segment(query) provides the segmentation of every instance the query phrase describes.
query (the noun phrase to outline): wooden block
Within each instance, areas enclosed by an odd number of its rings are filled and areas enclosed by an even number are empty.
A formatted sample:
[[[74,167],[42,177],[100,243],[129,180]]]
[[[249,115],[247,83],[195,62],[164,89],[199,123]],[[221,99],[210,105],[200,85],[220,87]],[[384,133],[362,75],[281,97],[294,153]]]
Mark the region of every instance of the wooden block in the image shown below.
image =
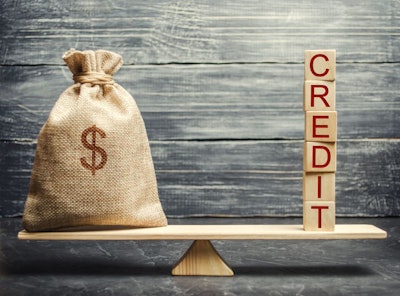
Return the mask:
[[[337,111],[305,111],[305,141],[333,142],[336,142],[337,138]]]
[[[335,202],[330,201],[326,202],[316,201],[304,201],[303,204],[303,222],[304,230],[309,231],[335,231]]]
[[[336,81],[327,81],[309,80],[304,81],[303,98],[303,111],[334,111],[336,107]]]
[[[303,152],[303,170],[307,172],[336,172],[336,143],[334,142],[331,143],[327,142],[305,142]]]
[[[309,173],[303,172],[303,201],[335,201],[335,173]]]
[[[306,50],[305,53],[304,76],[304,80],[315,80],[334,81],[336,78],[336,50]]]

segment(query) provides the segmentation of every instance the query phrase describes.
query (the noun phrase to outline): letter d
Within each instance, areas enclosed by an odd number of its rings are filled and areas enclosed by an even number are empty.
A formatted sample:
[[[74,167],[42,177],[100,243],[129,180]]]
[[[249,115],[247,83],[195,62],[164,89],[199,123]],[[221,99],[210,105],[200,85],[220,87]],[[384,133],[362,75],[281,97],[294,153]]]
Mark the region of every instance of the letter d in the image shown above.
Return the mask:
[[[323,146],[312,146],[312,168],[323,168],[327,167],[330,163],[331,159],[331,155],[330,151],[327,147]],[[323,158],[321,157],[321,153],[325,153],[326,155],[327,156]],[[319,156],[317,159],[317,150],[320,150],[320,153],[318,153],[318,157]],[[325,162],[322,161],[326,158]]]

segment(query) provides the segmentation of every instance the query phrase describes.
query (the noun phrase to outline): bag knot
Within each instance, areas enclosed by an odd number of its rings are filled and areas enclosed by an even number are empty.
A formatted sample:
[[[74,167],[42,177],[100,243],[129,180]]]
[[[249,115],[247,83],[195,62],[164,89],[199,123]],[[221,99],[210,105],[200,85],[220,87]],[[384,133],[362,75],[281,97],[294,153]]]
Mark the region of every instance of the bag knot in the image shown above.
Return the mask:
[[[73,75],[73,79],[75,83],[79,83],[83,84],[88,83],[95,85],[113,84],[114,82],[112,75],[107,74],[99,72],[82,72],[77,74]]]

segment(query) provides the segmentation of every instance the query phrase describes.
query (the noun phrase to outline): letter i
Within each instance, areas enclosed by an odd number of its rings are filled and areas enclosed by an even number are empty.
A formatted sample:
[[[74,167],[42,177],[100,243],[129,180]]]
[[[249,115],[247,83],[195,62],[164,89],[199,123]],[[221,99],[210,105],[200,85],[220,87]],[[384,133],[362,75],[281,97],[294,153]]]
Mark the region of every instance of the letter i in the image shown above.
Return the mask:
[[[321,183],[321,178],[320,174],[317,178],[318,182],[317,180],[318,185],[317,183],[318,193],[318,197],[320,200],[321,196],[321,190],[322,192]]]

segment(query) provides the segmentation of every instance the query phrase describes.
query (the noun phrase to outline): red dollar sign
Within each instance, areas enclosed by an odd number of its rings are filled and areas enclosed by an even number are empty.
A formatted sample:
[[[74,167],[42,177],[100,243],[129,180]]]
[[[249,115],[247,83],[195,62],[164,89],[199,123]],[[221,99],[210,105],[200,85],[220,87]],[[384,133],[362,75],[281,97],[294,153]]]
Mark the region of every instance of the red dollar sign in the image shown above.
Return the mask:
[[[91,171],[94,177],[96,171],[104,167],[107,161],[107,154],[105,150],[98,146],[96,146],[96,136],[97,132],[101,137],[101,138],[105,138],[106,136],[105,132],[94,125],[88,128],[83,131],[81,137],[81,141],[84,147],[88,149],[92,150],[92,160],[90,165],[86,160],[85,157],[80,158],[81,163],[83,167]],[[101,158],[100,164],[96,165],[96,152],[100,154]],[[92,137],[91,143],[88,142],[87,137],[90,133]]]

